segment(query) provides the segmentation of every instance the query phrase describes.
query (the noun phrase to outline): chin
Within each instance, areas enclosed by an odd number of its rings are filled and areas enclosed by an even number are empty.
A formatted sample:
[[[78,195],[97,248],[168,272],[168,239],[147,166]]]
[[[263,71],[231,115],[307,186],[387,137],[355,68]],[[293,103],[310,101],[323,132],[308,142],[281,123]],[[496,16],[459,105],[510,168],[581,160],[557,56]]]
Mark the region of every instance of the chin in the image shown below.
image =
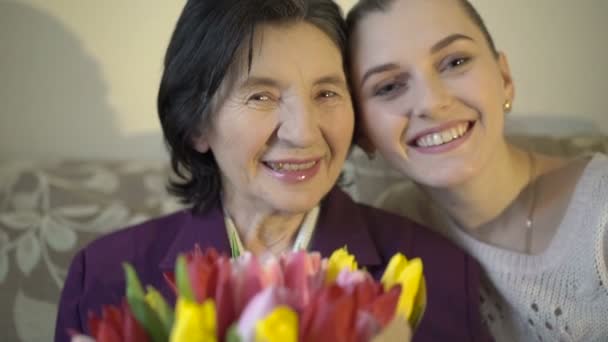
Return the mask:
[[[290,195],[280,199],[273,201],[275,205],[274,206],[276,210],[282,212],[295,215],[298,214],[306,213],[312,209],[319,204],[321,198],[306,198],[307,196]]]
[[[459,186],[466,183],[471,179],[472,175],[470,172],[460,172],[456,173],[452,172],[450,173],[446,172],[444,173],[438,173],[434,174],[430,173],[424,174],[420,174],[416,177],[412,177],[415,181],[417,183],[423,186],[428,187],[439,189],[445,189]]]

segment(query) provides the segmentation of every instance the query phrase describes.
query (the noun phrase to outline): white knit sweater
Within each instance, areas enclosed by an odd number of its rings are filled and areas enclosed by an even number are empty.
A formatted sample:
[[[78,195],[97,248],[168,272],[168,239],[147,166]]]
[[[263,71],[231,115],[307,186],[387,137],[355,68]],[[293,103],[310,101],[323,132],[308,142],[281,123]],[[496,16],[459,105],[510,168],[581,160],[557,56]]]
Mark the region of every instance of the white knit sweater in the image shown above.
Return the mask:
[[[529,255],[512,252],[478,241],[455,227],[446,227],[444,233],[477,259],[485,271],[485,275],[480,296],[482,317],[496,341],[608,341],[608,157],[598,154],[589,162],[578,183],[565,215],[549,246],[541,255]]]
[[[549,246],[541,255],[529,255],[508,251],[476,240],[457,228],[445,223],[431,225],[459,245],[477,259],[485,272],[480,296],[482,317],[496,341],[608,341],[608,157],[597,153],[591,160],[584,171],[573,194],[566,213]],[[399,201],[402,214],[412,214],[403,212],[404,199],[393,192],[377,204],[395,212]],[[431,217],[442,217],[437,211]]]

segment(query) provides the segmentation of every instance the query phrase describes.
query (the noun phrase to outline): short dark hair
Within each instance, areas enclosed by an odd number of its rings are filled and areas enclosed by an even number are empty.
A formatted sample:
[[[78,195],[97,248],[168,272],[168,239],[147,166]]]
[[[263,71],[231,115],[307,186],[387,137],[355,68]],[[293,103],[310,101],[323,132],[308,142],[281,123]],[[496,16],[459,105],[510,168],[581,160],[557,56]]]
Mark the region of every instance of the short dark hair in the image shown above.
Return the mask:
[[[378,11],[384,12],[390,9],[390,7],[396,0],[359,0],[348,13],[346,21],[347,21],[347,29],[350,36],[358,23],[370,13]],[[492,52],[495,56],[499,56],[493,39],[485,23],[479,13],[471,3],[467,0],[458,0],[458,1],[474,24],[481,30]]]
[[[188,0],[179,18],[168,46],[164,62],[164,68],[157,100],[158,113],[166,145],[170,154],[172,169],[177,176],[169,182],[168,188],[171,193],[179,197],[182,203],[192,205],[196,212],[204,212],[217,203],[221,189],[221,178],[220,171],[212,152],[200,153],[193,148],[193,140],[199,135],[204,133],[209,124],[221,86],[237,68],[238,61],[246,56],[250,69],[252,60],[252,42],[256,27],[261,24],[287,24],[301,22],[310,23],[325,33],[336,45],[343,57],[343,65],[346,52],[346,27],[340,8],[331,0]]]

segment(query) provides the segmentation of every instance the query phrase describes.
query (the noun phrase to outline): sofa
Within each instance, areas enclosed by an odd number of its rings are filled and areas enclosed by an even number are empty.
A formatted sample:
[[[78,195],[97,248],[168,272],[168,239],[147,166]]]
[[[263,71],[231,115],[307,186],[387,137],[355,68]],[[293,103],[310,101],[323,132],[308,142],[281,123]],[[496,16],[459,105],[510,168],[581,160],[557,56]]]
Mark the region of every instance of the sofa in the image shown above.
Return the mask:
[[[0,304],[2,341],[52,341],[56,311],[61,288],[71,259],[75,252],[98,236],[129,225],[178,210],[182,206],[164,190],[169,171],[165,161],[141,161],[137,160],[117,161],[73,160],[35,161],[0,160]],[[370,161],[361,150],[354,149],[344,169],[340,185],[357,200],[374,205],[387,191],[391,191],[410,181],[391,170],[380,157]],[[564,137],[513,135],[509,137],[516,144],[552,155],[571,156],[596,152],[608,153],[608,136],[601,134],[583,134]]]

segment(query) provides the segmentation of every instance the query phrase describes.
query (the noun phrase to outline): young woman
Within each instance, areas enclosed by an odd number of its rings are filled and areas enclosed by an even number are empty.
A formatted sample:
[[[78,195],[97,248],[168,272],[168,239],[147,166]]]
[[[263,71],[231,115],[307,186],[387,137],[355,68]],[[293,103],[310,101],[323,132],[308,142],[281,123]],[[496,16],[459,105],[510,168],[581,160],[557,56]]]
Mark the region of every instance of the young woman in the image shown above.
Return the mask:
[[[350,34],[352,79],[361,127],[360,145],[370,152],[376,149],[398,170],[417,184],[416,191],[398,194],[386,199],[385,207],[417,219],[431,227],[435,227],[478,259],[484,271],[481,301],[483,317],[496,341],[604,341],[608,339],[608,272],[608,158],[601,154],[569,160],[552,158],[517,148],[506,141],[503,131],[504,117],[511,109],[514,99],[514,86],[506,56],[497,50],[488,31],[476,10],[465,0],[361,0],[350,12],[347,20]]]

